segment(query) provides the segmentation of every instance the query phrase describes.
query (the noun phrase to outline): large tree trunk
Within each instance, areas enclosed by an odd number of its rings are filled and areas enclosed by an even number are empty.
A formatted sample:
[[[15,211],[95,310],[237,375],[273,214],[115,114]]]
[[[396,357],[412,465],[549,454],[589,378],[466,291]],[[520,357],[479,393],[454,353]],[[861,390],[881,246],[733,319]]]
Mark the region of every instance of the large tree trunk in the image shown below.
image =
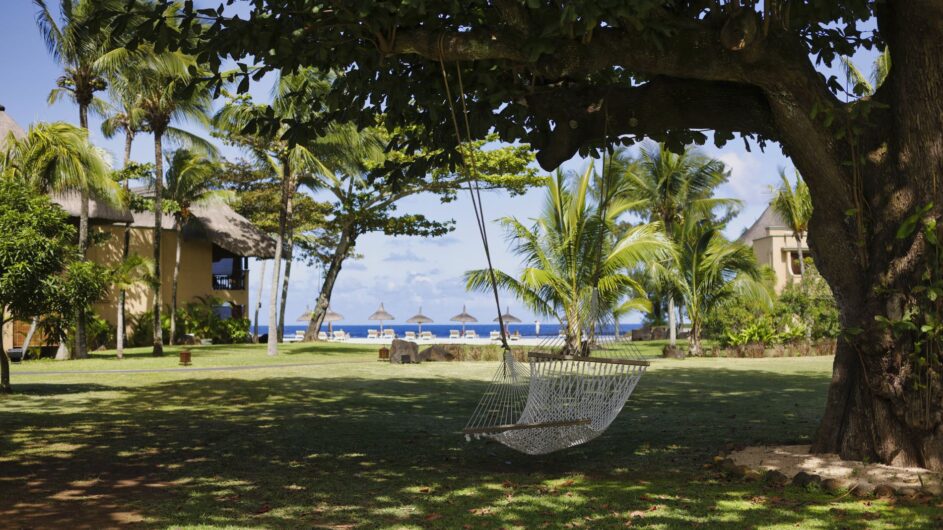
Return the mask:
[[[161,262],[162,210],[163,178],[162,133],[158,131],[154,131],[155,178],[154,217],[153,243],[154,277],[153,287],[154,291],[154,300],[152,309],[153,315],[153,344],[152,355],[157,356],[163,356],[163,345],[161,319],[162,299]]]
[[[849,231],[842,212],[831,210],[833,198],[817,189],[817,179],[808,177],[815,208],[808,236],[816,263],[838,298],[844,328],[855,332],[839,342],[825,411],[812,448],[817,452],[836,452],[847,458],[869,459],[897,465],[914,465],[943,470],[943,415],[940,353],[927,344],[915,353],[913,344],[920,338],[916,333],[893,333],[874,319],[878,316],[900,321],[908,309],[917,308],[916,319],[928,312],[939,318],[940,305],[928,304],[915,287],[928,283],[922,277],[925,271],[939,266],[936,250],[921,234],[898,240],[895,232],[916,209],[931,202],[936,206],[928,215],[939,219],[943,210],[943,74],[939,61],[943,51],[943,3],[919,2],[884,5],[879,27],[890,47],[893,65],[889,78],[874,97],[889,106],[884,123],[865,132],[859,148],[860,188],[864,218],[860,237]],[[852,235],[850,246],[840,243]]]
[[[343,262],[348,256],[356,241],[356,229],[350,225],[345,225],[342,229],[339,241],[325,274],[322,286],[316,304],[312,311],[310,321],[304,337],[304,341],[312,341],[316,340],[329,306],[334,286],[342,268]]]
[[[180,265],[182,250],[182,236],[181,223],[179,219],[175,219],[175,224],[174,229],[176,244],[175,260],[172,279],[171,307],[170,314],[170,325],[168,341],[170,345],[173,345],[176,332],[176,321],[178,284]]]

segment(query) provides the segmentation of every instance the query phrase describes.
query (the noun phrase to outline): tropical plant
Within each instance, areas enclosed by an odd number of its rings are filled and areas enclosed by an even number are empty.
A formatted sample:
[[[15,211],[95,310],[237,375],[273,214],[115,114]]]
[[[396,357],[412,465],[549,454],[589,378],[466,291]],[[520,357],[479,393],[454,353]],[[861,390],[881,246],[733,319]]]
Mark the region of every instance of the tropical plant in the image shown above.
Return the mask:
[[[116,334],[116,354],[119,359],[123,358],[126,332],[125,313],[126,295],[128,290],[139,284],[153,282],[153,262],[137,254],[129,254],[123,258],[111,272],[112,285],[118,292],[118,300]]]
[[[691,219],[687,220],[685,224],[677,227],[670,259],[655,266],[661,276],[672,283],[673,287],[679,294],[684,303],[691,322],[689,349],[690,355],[701,355],[703,351],[701,341],[704,321],[707,315],[725,300],[735,296],[751,298],[772,304],[772,294],[750,247],[741,243],[728,241],[722,234],[718,225],[707,219]]]
[[[516,218],[508,217],[499,220],[507,231],[512,252],[522,258],[525,267],[518,277],[500,270],[494,270],[494,278],[499,287],[509,292],[536,313],[545,317],[557,319],[565,329],[567,350],[574,354],[582,354],[583,330],[594,324],[585,320],[593,315],[623,313],[628,309],[647,308],[643,287],[626,271],[640,263],[657,261],[668,247],[657,222],[631,228],[619,239],[611,238],[616,219],[626,211],[627,203],[609,200],[605,197],[593,201],[589,195],[594,172],[591,165],[580,177],[572,179],[560,169],[545,181],[546,198],[543,210],[532,226],[528,226]],[[491,289],[491,271],[484,269],[465,272],[466,283],[469,290],[487,291]]]
[[[849,56],[841,56],[841,66],[844,71],[846,80],[851,87],[854,94],[858,96],[870,96],[874,94],[877,88],[883,84],[889,74],[891,66],[891,59],[890,48],[885,46],[884,50],[876,57],[872,65],[870,75],[866,76],[861,70],[860,71]]]
[[[783,220],[792,232],[797,245],[800,270],[800,276],[805,277],[805,262],[803,250],[803,239],[808,230],[813,208],[810,194],[808,188],[800,175],[796,171],[796,183],[794,187],[786,176],[785,171],[781,169],[779,173],[781,181],[770,204],[773,209]]]
[[[40,192],[79,190],[87,221],[87,198],[92,195],[107,202],[117,202],[119,189],[111,179],[111,170],[102,151],[93,146],[88,140],[88,131],[63,122],[34,124],[23,139],[10,139],[6,144],[3,164],[5,172],[31,185]],[[87,356],[84,306],[76,306],[80,312],[74,316],[77,324],[75,357],[82,358]],[[80,237],[78,249],[84,260],[84,248]]]
[[[169,341],[172,345],[176,334],[176,315],[178,304],[177,295],[182,249],[182,230],[191,217],[192,207],[230,201],[232,193],[217,188],[218,165],[215,161],[199,153],[185,149],[179,149],[167,155],[168,169],[166,176],[164,211],[172,214],[174,221],[174,231],[176,235],[176,248],[172,280]]]
[[[214,151],[213,147],[198,136],[170,127],[173,121],[190,121],[209,126],[210,119],[211,97],[209,91],[196,78],[199,71],[199,65],[194,57],[175,52],[167,52],[159,54],[148,54],[141,58],[138,69],[141,80],[141,90],[138,102],[142,118],[153,135],[154,145],[155,175],[153,192],[155,221],[153,237],[153,258],[155,265],[154,302],[152,310],[154,322],[153,355],[163,355],[163,341],[160,331],[160,316],[163,305],[160,268],[161,258],[161,227],[164,175],[163,144],[165,137],[187,144],[191,147]],[[167,31],[175,31],[172,27]]]

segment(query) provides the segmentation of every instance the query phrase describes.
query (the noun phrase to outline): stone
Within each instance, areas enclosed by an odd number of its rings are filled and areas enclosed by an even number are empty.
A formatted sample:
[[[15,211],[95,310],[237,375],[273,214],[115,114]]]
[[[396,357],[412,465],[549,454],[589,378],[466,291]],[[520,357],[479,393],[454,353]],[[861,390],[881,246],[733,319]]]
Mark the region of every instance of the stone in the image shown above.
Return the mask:
[[[390,353],[390,364],[399,364],[416,363],[420,362],[417,343],[398,339],[394,339],[391,346]]]
[[[457,356],[449,350],[446,346],[440,345],[433,345],[419,352],[419,360],[422,361],[449,362],[457,360]]]
[[[662,357],[664,358],[685,359],[685,350],[677,346],[666,345],[663,349],[662,353]]]
[[[733,475],[736,471],[738,467],[736,463],[730,458],[726,458],[721,462],[719,466],[721,470],[729,475]]]
[[[755,482],[759,481],[763,478],[763,474],[756,470],[751,468],[747,468],[747,469],[744,473],[743,478],[748,482]]]
[[[764,476],[764,481],[769,485],[775,487],[783,487],[789,482],[789,478],[783,473],[777,470],[768,470]]]
[[[859,498],[865,498],[873,496],[875,492],[875,487],[874,485],[864,481],[859,481],[853,491],[853,495]]]
[[[925,484],[922,490],[922,493],[928,496],[939,496],[943,495],[943,485],[939,484]]]
[[[792,480],[793,485],[800,487],[807,487],[811,485],[817,486],[821,486],[822,480],[820,476],[815,474],[811,474],[804,471],[801,471],[794,476]]]
[[[894,488],[889,485],[885,484],[880,484],[875,487],[874,491],[874,495],[879,498],[889,498],[894,497],[895,493]]]
[[[828,493],[838,494],[847,491],[852,485],[850,481],[839,478],[827,478],[822,481],[822,486]]]
[[[897,490],[897,495],[902,498],[909,500],[915,499],[918,495],[918,490],[914,488],[908,487],[904,487]]]

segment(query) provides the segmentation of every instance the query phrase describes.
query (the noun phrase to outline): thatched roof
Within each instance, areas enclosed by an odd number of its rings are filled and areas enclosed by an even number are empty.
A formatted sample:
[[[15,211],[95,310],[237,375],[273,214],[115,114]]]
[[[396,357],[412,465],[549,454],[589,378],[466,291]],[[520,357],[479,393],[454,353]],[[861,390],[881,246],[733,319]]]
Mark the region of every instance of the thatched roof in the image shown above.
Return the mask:
[[[0,104],[0,150],[4,147],[6,140],[11,132],[16,139],[24,137],[26,133],[22,127],[5,112],[5,108]]]
[[[132,222],[134,218],[129,210],[122,206],[115,204],[111,204],[106,201],[93,198],[89,200],[89,222],[102,224],[119,223],[125,223]],[[78,191],[70,191],[55,192],[51,194],[52,201],[62,207],[69,217],[77,218],[80,216],[81,196]]]
[[[269,259],[275,256],[275,241],[226,204],[214,204],[209,206],[195,206],[190,209],[191,215],[183,229],[184,240],[207,240],[237,255]],[[134,212],[132,226],[140,228],[154,228],[154,214],[149,212]],[[172,215],[164,214],[161,221],[163,230],[171,230],[175,227]]]

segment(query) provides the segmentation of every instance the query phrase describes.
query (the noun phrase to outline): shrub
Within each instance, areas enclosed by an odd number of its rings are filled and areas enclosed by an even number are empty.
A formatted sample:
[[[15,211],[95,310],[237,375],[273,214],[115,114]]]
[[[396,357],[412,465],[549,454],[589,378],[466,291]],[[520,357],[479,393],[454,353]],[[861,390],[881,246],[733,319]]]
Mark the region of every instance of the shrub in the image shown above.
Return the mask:
[[[826,282],[818,272],[811,260],[807,260],[805,276],[801,281],[788,285],[779,298],[775,306],[774,312],[783,322],[792,322],[794,316],[798,317],[801,323],[807,327],[807,336],[812,339],[835,338],[840,334],[840,326],[838,309],[832,293]]]

